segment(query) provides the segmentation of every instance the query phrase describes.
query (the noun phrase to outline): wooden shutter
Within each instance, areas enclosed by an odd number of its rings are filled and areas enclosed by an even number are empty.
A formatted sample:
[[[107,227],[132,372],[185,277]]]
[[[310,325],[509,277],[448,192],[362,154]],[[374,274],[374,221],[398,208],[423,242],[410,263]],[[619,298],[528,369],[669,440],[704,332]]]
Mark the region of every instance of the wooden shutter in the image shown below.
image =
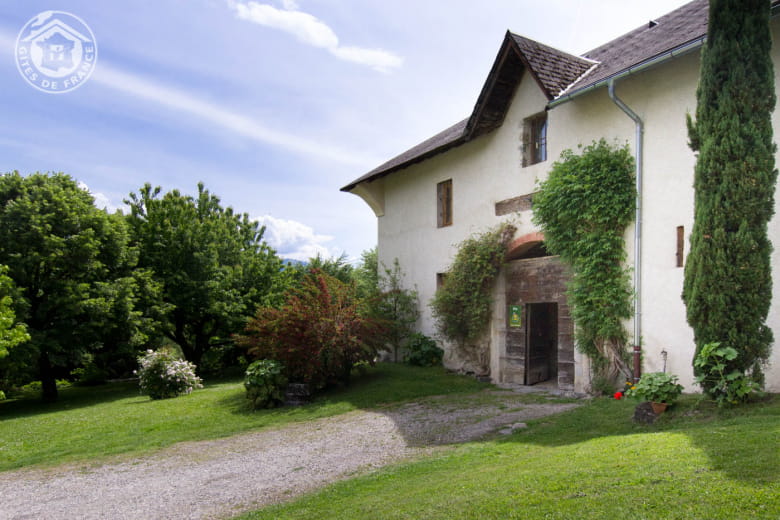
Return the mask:
[[[448,226],[452,224],[452,179],[437,184],[437,227],[443,227]]]

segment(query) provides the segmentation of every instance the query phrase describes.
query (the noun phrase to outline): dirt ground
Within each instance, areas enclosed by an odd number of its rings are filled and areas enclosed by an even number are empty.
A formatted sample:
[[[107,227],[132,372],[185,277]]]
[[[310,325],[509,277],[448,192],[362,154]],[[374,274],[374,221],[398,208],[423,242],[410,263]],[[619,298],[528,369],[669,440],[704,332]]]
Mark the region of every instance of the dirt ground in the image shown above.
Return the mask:
[[[435,397],[375,410],[359,410],[333,417],[272,428],[212,441],[181,443],[143,457],[116,457],[96,462],[41,469],[25,469],[0,473],[0,519],[203,519],[226,518],[311,491],[338,480],[369,472],[388,464],[424,456],[449,446],[524,427],[524,421],[566,411],[580,404],[556,402],[540,395],[529,401],[527,395],[508,390],[502,391],[490,390],[467,397]]]

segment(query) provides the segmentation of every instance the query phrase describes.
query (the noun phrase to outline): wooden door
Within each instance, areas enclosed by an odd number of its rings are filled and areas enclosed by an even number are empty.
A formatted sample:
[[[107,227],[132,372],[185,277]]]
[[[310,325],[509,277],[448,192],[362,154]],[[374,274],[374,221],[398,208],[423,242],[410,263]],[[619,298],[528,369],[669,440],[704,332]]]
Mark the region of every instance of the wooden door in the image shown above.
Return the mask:
[[[549,380],[553,371],[551,365],[557,361],[557,339],[558,335],[557,324],[558,320],[557,303],[532,303],[527,305],[526,352],[525,384],[530,385]]]

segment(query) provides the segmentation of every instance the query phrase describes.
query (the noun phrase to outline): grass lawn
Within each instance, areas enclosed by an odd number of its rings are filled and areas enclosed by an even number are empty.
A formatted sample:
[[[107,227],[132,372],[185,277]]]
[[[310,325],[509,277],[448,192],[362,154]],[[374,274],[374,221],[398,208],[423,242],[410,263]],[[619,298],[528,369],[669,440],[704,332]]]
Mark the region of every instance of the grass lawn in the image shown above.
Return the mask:
[[[263,427],[336,415],[360,408],[367,408],[429,395],[469,393],[488,387],[469,378],[454,376],[441,369],[427,369],[389,364],[381,364],[355,379],[348,389],[331,391],[319,397],[313,404],[302,407],[251,411],[241,381],[237,380],[206,385],[204,389],[173,399],[153,401],[146,396],[140,396],[137,383],[121,383],[89,388],[72,387],[61,390],[59,402],[50,404],[32,400],[0,401],[0,471],[32,465],[53,465],[65,462],[92,460],[110,454],[147,452],[179,442],[218,438]]]
[[[571,412],[531,422],[530,427],[507,438],[463,445],[448,453],[413,463],[392,467],[364,477],[342,482],[288,504],[267,508],[240,518],[247,519],[467,519],[701,519],[780,519],[780,396],[734,410],[721,411],[688,395],[651,427],[635,425],[630,421],[636,401],[600,399]]]

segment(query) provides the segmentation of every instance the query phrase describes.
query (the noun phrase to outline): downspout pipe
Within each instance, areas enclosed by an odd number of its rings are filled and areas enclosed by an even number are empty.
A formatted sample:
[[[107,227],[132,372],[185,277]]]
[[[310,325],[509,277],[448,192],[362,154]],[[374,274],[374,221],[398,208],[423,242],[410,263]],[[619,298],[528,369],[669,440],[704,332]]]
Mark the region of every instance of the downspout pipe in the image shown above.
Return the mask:
[[[634,383],[638,381],[641,375],[641,326],[642,322],[641,303],[641,281],[642,207],[643,138],[644,126],[642,119],[615,94],[615,81],[613,77],[608,82],[608,94],[611,100],[629,117],[635,122],[635,172],[636,194],[636,205],[634,243],[634,335],[633,358],[633,375]]]

